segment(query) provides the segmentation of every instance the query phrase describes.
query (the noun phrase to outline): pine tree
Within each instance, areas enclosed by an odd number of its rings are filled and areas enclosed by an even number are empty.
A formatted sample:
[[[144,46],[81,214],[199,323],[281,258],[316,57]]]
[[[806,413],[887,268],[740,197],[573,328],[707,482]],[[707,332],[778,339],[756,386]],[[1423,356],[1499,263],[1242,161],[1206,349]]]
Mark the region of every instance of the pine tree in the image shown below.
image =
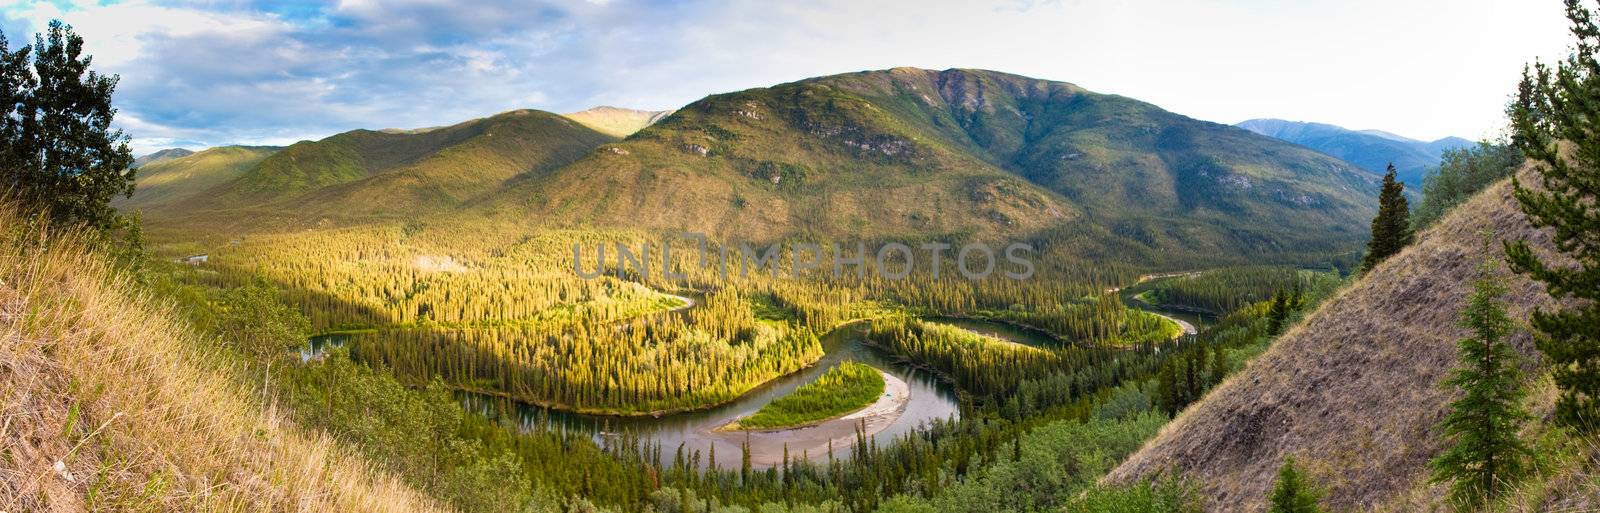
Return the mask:
[[[1392,163],[1388,165],[1379,196],[1379,212],[1372,222],[1371,227],[1372,237],[1362,264],[1362,271],[1369,270],[1380,262],[1397,253],[1414,240],[1414,234],[1410,226],[1408,204],[1403,194],[1404,184],[1397,181],[1395,168]]]
[[[1536,338],[1537,346],[1551,364],[1554,381],[1561,392],[1554,411],[1557,421],[1589,433],[1600,429],[1600,61],[1595,57],[1600,48],[1600,31],[1591,12],[1576,0],[1567,0],[1567,15],[1577,36],[1576,50],[1552,70],[1540,62],[1525,71],[1515,100],[1508,110],[1512,123],[1512,143],[1533,162],[1542,187],[1533,189],[1515,180],[1515,197],[1534,228],[1550,228],[1555,248],[1578,264],[1574,267],[1547,260],[1534,253],[1526,241],[1507,242],[1506,249],[1511,269],[1544,283],[1551,296],[1570,305],[1563,309],[1536,311],[1530,322],[1542,336]]]
[[[1171,363],[1162,366],[1158,372],[1156,396],[1159,408],[1170,417],[1174,416],[1181,407],[1177,389],[1177,380]]]
[[[1320,498],[1320,494],[1313,485],[1305,480],[1296,466],[1293,458],[1289,457],[1284,462],[1269,498],[1269,513],[1317,513],[1321,511],[1317,503]]]
[[[118,216],[108,203],[115,194],[132,194],[134,173],[130,168],[133,160],[125,134],[110,127],[116,111],[112,106],[112,94],[119,78],[99,74],[89,69],[91,59],[83,53],[84,40],[65,24],[53,20],[46,33],[35,36],[36,44],[11,51],[4,36],[0,33],[0,191],[7,191],[57,223],[82,223],[101,229],[114,228]]]
[[[1210,385],[1214,386],[1221,383],[1228,373],[1228,364],[1223,346],[1220,344],[1213,346],[1210,375]]]
[[[1512,322],[1505,310],[1503,297],[1508,290],[1496,274],[1495,261],[1489,258],[1480,268],[1481,276],[1461,315],[1461,326],[1471,329],[1473,334],[1458,342],[1461,364],[1445,383],[1463,392],[1463,396],[1451,404],[1451,411],[1439,425],[1451,445],[1431,462],[1434,482],[1451,482],[1451,495],[1458,503],[1476,507],[1496,498],[1502,490],[1501,484],[1522,474],[1528,449],[1517,437],[1521,423],[1530,417],[1519,405],[1524,393],[1516,353],[1502,340],[1512,331]]]
[[[1278,290],[1274,295],[1271,305],[1267,313],[1268,331],[1268,336],[1276,336],[1282,331],[1289,314],[1291,298],[1281,290]]]

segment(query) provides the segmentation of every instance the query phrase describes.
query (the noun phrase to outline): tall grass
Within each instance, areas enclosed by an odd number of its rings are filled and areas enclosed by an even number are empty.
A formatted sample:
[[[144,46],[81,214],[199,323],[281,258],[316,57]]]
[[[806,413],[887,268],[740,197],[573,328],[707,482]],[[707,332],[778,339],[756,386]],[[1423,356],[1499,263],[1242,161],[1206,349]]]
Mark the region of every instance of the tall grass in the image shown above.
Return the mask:
[[[375,470],[327,437],[306,433],[287,423],[271,403],[252,396],[241,382],[227,378],[241,368],[212,341],[199,339],[168,306],[152,299],[112,269],[107,260],[96,254],[85,233],[32,228],[13,206],[0,204],[0,445],[0,511],[138,510],[151,511],[439,511],[441,507]]]

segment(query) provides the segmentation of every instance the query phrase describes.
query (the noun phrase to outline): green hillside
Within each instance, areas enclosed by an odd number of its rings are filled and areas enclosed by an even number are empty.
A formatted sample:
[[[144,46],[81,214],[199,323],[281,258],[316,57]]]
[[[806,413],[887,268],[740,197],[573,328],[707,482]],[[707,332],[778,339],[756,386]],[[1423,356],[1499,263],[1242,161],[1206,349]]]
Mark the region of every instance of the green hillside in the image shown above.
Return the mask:
[[[453,210],[474,197],[499,188],[514,177],[539,174],[576,160],[598,145],[615,140],[558,115],[534,110],[517,110],[445,127],[405,131],[354,130],[317,141],[301,141],[251,165],[230,179],[214,183],[176,209],[155,218],[155,222],[194,228],[254,231],[293,228],[325,223],[346,224],[355,220],[407,216]]]
[[[1073,85],[987,71],[896,69],[825,77],[707,97],[619,143],[612,144],[549,176],[516,184],[489,201],[488,210],[557,226],[621,226],[700,231],[720,236],[761,240],[799,234],[824,238],[965,236],[1031,236],[1078,255],[1160,258],[1175,251],[1204,255],[1325,254],[1353,251],[1364,237],[1377,176],[1333,158],[1237,128],[1195,120],[1128,98],[1089,92]]]
[[[157,154],[167,154],[167,158],[152,159],[140,167],[136,177],[136,188],[132,197],[115,199],[113,204],[122,209],[150,211],[159,211],[193,200],[195,195],[234,179],[281,149],[277,147],[257,146],[223,146],[175,157],[167,150]]]
[[[134,161],[131,167],[138,168],[154,163],[176,159],[188,156],[194,154],[194,151],[182,148],[168,148],[137,157]]]

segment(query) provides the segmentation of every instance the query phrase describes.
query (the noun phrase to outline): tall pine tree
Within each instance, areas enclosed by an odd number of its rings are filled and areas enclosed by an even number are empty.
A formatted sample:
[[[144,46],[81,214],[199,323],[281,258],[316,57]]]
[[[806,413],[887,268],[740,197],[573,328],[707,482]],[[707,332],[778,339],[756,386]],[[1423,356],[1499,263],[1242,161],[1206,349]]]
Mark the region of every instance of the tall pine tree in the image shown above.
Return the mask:
[[[1555,382],[1561,392],[1554,413],[1559,422],[1590,433],[1600,429],[1600,63],[1595,56],[1600,47],[1600,31],[1591,12],[1577,0],[1566,0],[1566,12],[1577,40],[1574,52],[1552,69],[1539,62],[1525,71],[1516,98],[1508,110],[1512,123],[1512,143],[1533,162],[1542,187],[1534,188],[1515,181],[1515,197],[1533,226],[1550,229],[1556,249],[1578,263],[1574,267],[1545,259],[1534,252],[1526,241],[1509,242],[1506,247],[1511,269],[1544,283],[1551,296],[1568,304],[1565,309],[1536,311],[1530,322],[1541,334],[1535,341],[1550,363]]]
[[[1288,457],[1281,468],[1269,498],[1269,513],[1318,513],[1322,510],[1318,505],[1320,494],[1312,483],[1306,480],[1298,469],[1293,458]]]
[[[1523,474],[1528,449],[1517,437],[1521,424],[1530,417],[1519,403],[1525,394],[1517,354],[1503,340],[1512,330],[1512,321],[1506,312],[1503,298],[1507,290],[1497,272],[1495,259],[1489,258],[1480,267],[1481,276],[1475,283],[1473,293],[1461,313],[1461,326],[1471,329],[1472,335],[1458,341],[1460,365],[1445,383],[1461,391],[1463,395],[1451,404],[1451,410],[1439,426],[1451,445],[1431,462],[1434,482],[1450,482],[1452,498],[1460,504],[1475,508],[1495,499],[1503,490],[1503,484]]]
[[[110,126],[116,111],[112,106],[112,96],[118,77],[101,75],[90,69],[91,58],[83,53],[84,40],[60,21],[50,23],[47,33],[36,36],[35,44],[11,51],[4,35],[0,33],[0,190],[16,197],[57,223],[81,223],[103,229],[112,228],[119,218],[108,203],[115,194],[132,194],[134,173],[130,168],[133,160],[126,135]]]
[[[1371,238],[1361,267],[1363,271],[1369,270],[1380,262],[1398,252],[1413,241],[1414,235],[1410,225],[1408,203],[1403,194],[1404,184],[1397,181],[1395,168],[1392,163],[1388,165],[1379,196],[1379,211],[1371,225]]]
[[[1268,332],[1268,336],[1276,336],[1281,333],[1291,312],[1291,298],[1280,289],[1274,293],[1273,299],[1266,316]]]

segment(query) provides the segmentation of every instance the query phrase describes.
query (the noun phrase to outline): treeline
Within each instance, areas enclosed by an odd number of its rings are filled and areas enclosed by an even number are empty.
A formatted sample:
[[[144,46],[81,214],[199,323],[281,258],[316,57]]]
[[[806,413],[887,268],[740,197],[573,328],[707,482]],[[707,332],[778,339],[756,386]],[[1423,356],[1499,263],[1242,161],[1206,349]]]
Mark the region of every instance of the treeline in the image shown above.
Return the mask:
[[[1482,141],[1471,147],[1445,150],[1438,168],[1430,171],[1424,176],[1421,189],[1422,199],[1412,214],[1412,225],[1420,229],[1432,225],[1451,208],[1465,201],[1488,186],[1511,175],[1525,161],[1522,152],[1511,145]]]
[[[1128,307],[1113,294],[1105,294],[1089,299],[1045,304],[1037,307],[977,311],[978,315],[1017,323],[1041,329],[1067,341],[1116,347],[1129,347],[1170,341],[1181,334],[1180,328],[1175,324],[1157,315]]]
[[[1136,298],[1154,304],[1201,311],[1220,316],[1261,301],[1269,300],[1278,292],[1292,289],[1323,290],[1336,286],[1340,280],[1337,273],[1329,271],[1310,271],[1278,266],[1249,266],[1208,271],[1197,275],[1159,280]]]
[[[808,366],[824,355],[819,339],[813,330],[784,323],[756,323],[744,295],[730,291],[708,295],[705,305],[690,312],[691,322],[680,316],[655,316],[624,323],[586,323],[482,329],[423,329],[389,330],[351,335],[351,349],[358,359],[391,370],[404,381],[423,384],[437,376],[452,387],[505,396],[532,403],[588,413],[641,414],[705,407],[731,400],[760,384]]]
[[[1280,334],[1335,291],[1340,282],[1327,274],[1300,272],[1300,277],[1315,276],[1310,284],[1299,282],[1291,289],[1279,289],[1270,300],[1259,301],[1235,310],[1219,320],[1217,324],[1197,335],[1192,342],[1177,347],[1158,371],[1154,391],[1154,403],[1159,411],[1172,417],[1199,398],[1233,372],[1244,361],[1265,348],[1268,341]]]

